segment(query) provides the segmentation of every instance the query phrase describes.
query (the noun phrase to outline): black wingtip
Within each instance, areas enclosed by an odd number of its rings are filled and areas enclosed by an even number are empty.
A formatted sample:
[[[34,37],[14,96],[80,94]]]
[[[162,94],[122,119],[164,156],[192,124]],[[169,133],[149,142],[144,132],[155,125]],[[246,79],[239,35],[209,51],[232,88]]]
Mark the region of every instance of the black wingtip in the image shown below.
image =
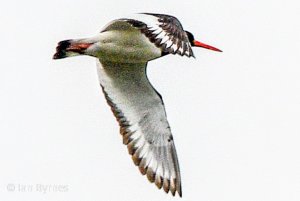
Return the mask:
[[[180,188],[178,191],[179,197],[182,198],[182,194],[181,185]]]
[[[53,56],[53,59],[60,59],[68,57],[66,55],[66,49],[70,46],[71,42],[70,41],[72,40],[63,40],[65,41],[60,41],[57,46],[56,48],[56,52]]]

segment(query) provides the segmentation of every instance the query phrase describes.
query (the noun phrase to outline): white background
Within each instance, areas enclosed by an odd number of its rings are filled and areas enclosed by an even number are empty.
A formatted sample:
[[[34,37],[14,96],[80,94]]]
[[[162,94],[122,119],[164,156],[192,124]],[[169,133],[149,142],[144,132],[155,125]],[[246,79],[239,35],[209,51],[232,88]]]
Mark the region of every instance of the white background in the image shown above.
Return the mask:
[[[233,0],[223,1],[202,0],[184,1],[146,1],[136,0],[118,1],[114,0],[64,1],[59,0],[43,1],[21,1],[11,0],[1,4],[0,17],[1,24],[0,45],[0,200],[50,201],[54,200],[77,201],[89,200],[122,201],[200,200],[207,201],[300,201],[300,128],[300,46],[299,1],[286,0],[244,1]],[[148,12],[165,13],[177,16],[185,28],[194,34],[195,38],[222,49],[223,53],[194,48],[197,59],[190,59],[177,56],[168,56],[151,62],[148,66],[149,79],[164,98],[169,121],[173,132],[182,174],[183,198],[175,197],[166,194],[147,181],[133,164],[119,134],[119,128],[105,100],[98,83],[94,57],[77,57],[55,61],[51,59],[58,41],[65,39],[88,37],[97,34],[105,24],[111,20],[137,12]],[[45,193],[39,192],[35,185],[49,186]],[[50,185],[64,188],[59,190],[51,189]]]

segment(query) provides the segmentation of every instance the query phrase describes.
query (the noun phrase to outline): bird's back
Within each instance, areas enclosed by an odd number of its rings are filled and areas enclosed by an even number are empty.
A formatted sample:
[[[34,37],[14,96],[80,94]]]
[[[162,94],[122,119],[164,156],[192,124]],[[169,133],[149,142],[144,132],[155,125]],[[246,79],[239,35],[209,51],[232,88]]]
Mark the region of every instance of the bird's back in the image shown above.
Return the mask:
[[[143,34],[141,34],[141,30],[137,27],[133,26],[127,19],[118,19],[120,20],[115,20],[108,24],[104,28],[100,33],[99,38],[99,48],[103,51],[98,51],[96,57],[103,61],[111,61],[129,63],[135,63],[146,62],[152,60],[161,56],[161,50],[155,46],[155,44],[151,43],[149,39]]]

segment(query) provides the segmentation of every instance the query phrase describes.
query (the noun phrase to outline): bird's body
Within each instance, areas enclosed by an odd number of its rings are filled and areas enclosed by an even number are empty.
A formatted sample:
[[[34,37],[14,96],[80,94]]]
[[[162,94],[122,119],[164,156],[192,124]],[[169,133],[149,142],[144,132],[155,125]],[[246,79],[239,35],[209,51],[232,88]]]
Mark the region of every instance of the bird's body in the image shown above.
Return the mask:
[[[153,59],[157,58],[161,56],[161,51],[152,43],[148,40],[146,36],[140,33],[139,29],[134,27],[125,20],[118,20],[112,22],[103,29],[99,35],[94,38],[97,42],[94,47],[91,47],[88,51],[94,56],[98,58],[102,61],[110,61],[126,63],[146,62]],[[119,36],[121,32],[121,37]],[[97,51],[100,49],[102,51]]]
[[[168,54],[174,54],[185,55],[189,57],[194,56],[191,46],[199,46],[218,51],[217,49],[194,40],[193,35],[183,29],[179,21],[174,17],[167,15],[145,13],[132,17],[115,20],[106,25],[98,35],[92,38],[61,41],[58,45],[54,59],[59,59],[72,56],[81,55],[88,55],[98,58],[97,62],[99,81],[108,103],[120,125],[120,131],[123,137],[123,143],[126,144],[134,162],[139,168],[142,174],[146,174],[149,180],[167,192],[171,191],[174,196],[177,191],[181,197],[181,182],[179,166],[176,152],[169,124],[167,120],[164,105],[161,96],[153,87],[147,79],[146,71],[147,63],[152,60]]]

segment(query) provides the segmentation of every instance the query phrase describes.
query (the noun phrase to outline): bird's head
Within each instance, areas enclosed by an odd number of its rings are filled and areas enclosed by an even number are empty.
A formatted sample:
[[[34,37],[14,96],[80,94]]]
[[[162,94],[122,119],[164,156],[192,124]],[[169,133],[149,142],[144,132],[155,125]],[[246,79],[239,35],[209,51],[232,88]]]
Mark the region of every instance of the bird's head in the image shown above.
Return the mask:
[[[219,49],[209,45],[205,44],[194,39],[194,38],[193,34],[187,31],[185,31],[188,37],[189,41],[191,45],[191,46],[200,47],[208,49],[215,51],[221,52],[223,51]]]

